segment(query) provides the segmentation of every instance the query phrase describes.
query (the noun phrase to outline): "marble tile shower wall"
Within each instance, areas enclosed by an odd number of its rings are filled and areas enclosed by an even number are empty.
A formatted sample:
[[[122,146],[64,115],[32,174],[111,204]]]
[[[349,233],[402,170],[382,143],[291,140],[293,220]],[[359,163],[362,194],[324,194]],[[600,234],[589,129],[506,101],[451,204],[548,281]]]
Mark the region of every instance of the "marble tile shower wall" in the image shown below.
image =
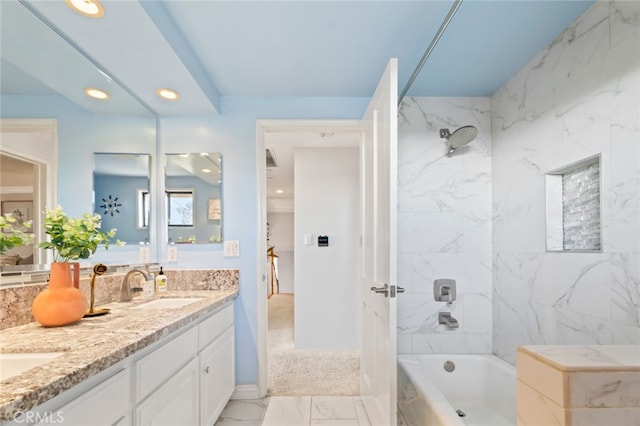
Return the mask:
[[[492,96],[493,250],[493,349],[498,356],[513,363],[518,345],[545,344],[640,344],[640,54],[640,1],[598,1]],[[545,253],[545,173],[601,152],[603,248],[601,253]]]
[[[398,353],[490,353],[492,348],[491,280],[492,276],[491,239],[491,155],[490,99],[486,98],[405,98],[399,111],[398,186],[398,281],[407,291],[398,298]],[[475,125],[479,130],[478,138],[449,157],[445,156],[447,142],[439,137],[439,128],[449,128],[451,132],[463,125]],[[434,302],[433,281],[438,278],[454,278],[457,283],[457,299],[450,308],[443,302]],[[459,328],[450,330],[438,323],[438,311],[450,310],[459,323]]]

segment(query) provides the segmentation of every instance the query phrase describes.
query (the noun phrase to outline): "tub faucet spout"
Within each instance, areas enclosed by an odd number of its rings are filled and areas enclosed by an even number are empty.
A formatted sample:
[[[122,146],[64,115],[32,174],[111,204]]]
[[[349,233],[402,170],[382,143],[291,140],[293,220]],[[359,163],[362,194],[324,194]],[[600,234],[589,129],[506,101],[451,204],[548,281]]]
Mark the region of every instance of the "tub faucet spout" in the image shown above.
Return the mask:
[[[450,312],[439,312],[438,317],[439,324],[443,324],[447,326],[448,328],[453,329],[458,328],[459,326],[458,320],[453,317],[452,317]]]

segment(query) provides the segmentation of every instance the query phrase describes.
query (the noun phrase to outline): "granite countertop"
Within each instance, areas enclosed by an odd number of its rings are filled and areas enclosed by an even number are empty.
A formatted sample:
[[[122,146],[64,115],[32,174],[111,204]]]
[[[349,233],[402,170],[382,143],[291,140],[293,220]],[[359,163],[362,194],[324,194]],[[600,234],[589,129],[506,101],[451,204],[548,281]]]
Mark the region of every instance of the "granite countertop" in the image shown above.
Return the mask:
[[[519,350],[533,357],[562,371],[590,371],[594,370],[617,371],[640,371],[640,345],[529,345],[519,347]]]
[[[66,390],[113,365],[175,331],[206,316],[232,300],[238,295],[237,285],[234,289],[202,291],[171,291],[156,295],[153,299],[137,300],[127,303],[112,303],[100,307],[112,310],[107,315],[84,318],[78,322],[64,327],[44,328],[36,322],[1,330],[2,353],[20,353],[65,352],[61,356],[43,365],[6,379],[0,382],[0,420],[11,420],[18,412],[24,412],[56,396]],[[203,298],[196,302],[179,308],[167,309],[130,309],[135,306],[160,298],[171,297]]]

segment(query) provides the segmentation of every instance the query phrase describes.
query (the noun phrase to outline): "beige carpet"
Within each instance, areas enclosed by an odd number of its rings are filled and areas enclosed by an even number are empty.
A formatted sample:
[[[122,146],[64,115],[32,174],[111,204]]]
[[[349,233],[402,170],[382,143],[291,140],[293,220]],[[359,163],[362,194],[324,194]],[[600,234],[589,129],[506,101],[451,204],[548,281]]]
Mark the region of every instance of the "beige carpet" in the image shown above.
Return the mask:
[[[268,343],[269,352],[268,371],[268,394],[282,396],[350,396],[359,395],[359,351],[315,350],[299,350],[294,348],[294,298],[292,294],[275,294],[268,301],[268,316],[269,320]]]

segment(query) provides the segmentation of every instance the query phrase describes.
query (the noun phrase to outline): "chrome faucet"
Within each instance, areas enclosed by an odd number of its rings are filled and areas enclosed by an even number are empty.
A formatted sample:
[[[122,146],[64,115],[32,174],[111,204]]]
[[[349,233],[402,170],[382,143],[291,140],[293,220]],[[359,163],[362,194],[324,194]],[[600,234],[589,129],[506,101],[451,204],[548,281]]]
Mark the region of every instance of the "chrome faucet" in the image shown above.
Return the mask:
[[[123,279],[121,289],[121,295],[120,302],[127,302],[132,300],[132,291],[142,291],[142,288],[136,287],[132,289],[130,286],[129,280],[130,276],[136,273],[142,274],[145,278],[146,281],[153,281],[154,279],[153,275],[149,271],[145,271],[138,269],[130,269],[126,274]]]
[[[443,324],[447,326],[448,328],[453,329],[458,328],[459,326],[458,320],[453,317],[452,317],[450,312],[439,312],[438,315],[438,320],[439,324]]]

